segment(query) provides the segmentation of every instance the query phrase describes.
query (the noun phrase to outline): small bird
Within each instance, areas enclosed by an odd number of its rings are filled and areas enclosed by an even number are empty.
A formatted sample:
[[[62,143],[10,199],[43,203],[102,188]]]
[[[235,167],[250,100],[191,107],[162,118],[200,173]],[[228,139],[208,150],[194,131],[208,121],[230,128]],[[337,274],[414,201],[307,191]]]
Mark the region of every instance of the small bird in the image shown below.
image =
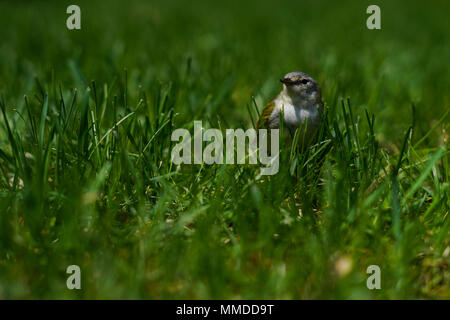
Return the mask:
[[[306,127],[305,142],[311,138],[321,122],[321,114],[323,111],[323,105],[320,86],[310,75],[302,72],[290,72],[283,77],[280,81],[283,85],[283,89],[277,97],[267,104],[263,110],[259,120],[257,128],[275,129],[280,127],[280,113],[284,112],[284,125],[293,136],[297,128],[301,125]],[[299,139],[303,139],[303,135],[300,135]]]

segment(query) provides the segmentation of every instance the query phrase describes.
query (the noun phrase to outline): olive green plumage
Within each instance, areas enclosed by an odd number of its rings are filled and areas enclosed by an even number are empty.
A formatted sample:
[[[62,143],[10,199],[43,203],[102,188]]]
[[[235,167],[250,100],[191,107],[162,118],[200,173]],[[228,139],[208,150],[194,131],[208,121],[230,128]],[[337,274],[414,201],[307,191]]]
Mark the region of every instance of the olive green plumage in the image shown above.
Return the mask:
[[[259,120],[257,125],[257,129],[264,128],[269,128],[269,126],[268,121],[275,107],[275,105],[274,100],[273,100],[268,103],[267,103],[262,112]]]

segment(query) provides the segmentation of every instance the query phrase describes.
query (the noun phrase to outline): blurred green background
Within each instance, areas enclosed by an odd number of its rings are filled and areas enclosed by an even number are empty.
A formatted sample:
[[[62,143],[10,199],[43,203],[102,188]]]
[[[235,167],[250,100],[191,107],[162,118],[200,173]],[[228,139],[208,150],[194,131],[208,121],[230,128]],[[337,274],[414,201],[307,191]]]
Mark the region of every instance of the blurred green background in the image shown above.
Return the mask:
[[[2,178],[0,200],[0,298],[448,298],[448,120],[443,116],[450,106],[450,37],[449,2],[444,0],[422,1],[146,1],[0,1],[0,94],[13,132],[10,136],[2,116],[0,138]],[[310,74],[320,83],[331,121],[343,126],[341,102],[349,97],[361,137],[369,133],[364,109],[376,117],[374,138],[381,144],[374,159],[382,164],[366,184],[361,177],[347,179],[346,166],[351,168],[353,156],[335,143],[318,181],[298,181],[296,187],[287,175],[259,183],[252,180],[257,168],[234,169],[215,166],[183,170],[174,177],[168,154],[171,128],[190,127],[195,119],[226,128],[252,126],[247,106],[261,108],[280,91],[279,77],[295,69]],[[407,148],[420,141],[417,149],[407,149],[407,164],[399,179],[401,208],[396,211],[396,183],[385,178],[400,155],[405,134],[413,122],[414,128]],[[368,291],[365,285],[365,268],[370,264],[382,265],[382,291]],[[65,288],[65,267],[76,263],[82,268],[82,291],[70,291]],[[66,29],[66,8],[73,3],[81,7],[81,30]],[[366,8],[373,3],[381,7],[381,30],[366,29]],[[61,99],[67,107],[74,101],[74,118],[62,118]],[[400,211],[403,222],[395,234],[390,217]],[[444,152],[439,162],[427,162],[440,145]],[[298,197],[306,219],[298,219],[298,205],[287,204]],[[419,188],[413,185],[429,163],[430,167]],[[112,124],[135,111],[118,129]],[[67,132],[59,131],[67,119]],[[40,139],[32,137],[43,127]],[[42,116],[45,104],[49,110]]]
[[[326,102],[332,106],[340,98],[350,96],[356,106],[365,106],[377,115],[379,122],[379,133],[389,137],[398,136],[409,124],[401,119],[410,114],[411,102],[416,104],[418,118],[425,120],[417,124],[422,131],[448,107],[449,65],[446,61],[450,56],[448,40],[450,23],[446,17],[448,2],[437,0],[428,5],[417,1],[380,1],[382,29],[370,31],[366,27],[366,9],[371,1],[342,1],[336,4],[325,1],[282,1],[275,3],[268,1],[194,1],[188,4],[182,1],[130,1],[125,4],[119,1],[102,1],[78,2],[82,12],[82,30],[70,31],[65,27],[66,9],[71,1],[1,1],[1,70],[3,95],[17,106],[25,95],[33,91],[34,75],[45,82],[54,78],[66,88],[85,86],[93,79],[100,83],[108,83],[116,75],[128,69],[130,83],[147,87],[155,80],[166,82],[177,80],[186,70],[187,59],[191,59],[191,81],[195,82],[196,90],[189,93],[188,105],[183,106],[192,119],[197,115],[220,113],[244,121],[248,118],[243,106],[254,95],[261,95],[261,104],[273,97],[280,88],[275,79],[292,70],[301,70],[314,76],[322,85]],[[206,97],[221,95],[223,89],[225,96],[223,106],[212,108],[204,107]],[[82,76],[73,71],[73,64],[81,70]]]

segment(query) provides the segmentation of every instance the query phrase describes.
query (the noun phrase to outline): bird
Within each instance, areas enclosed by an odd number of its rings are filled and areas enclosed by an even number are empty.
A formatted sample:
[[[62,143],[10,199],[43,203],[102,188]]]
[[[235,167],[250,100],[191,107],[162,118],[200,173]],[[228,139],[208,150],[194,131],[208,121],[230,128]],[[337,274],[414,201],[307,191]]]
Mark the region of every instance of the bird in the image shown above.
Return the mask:
[[[301,132],[300,139],[304,138],[303,142],[307,143],[315,133],[321,122],[321,116],[323,112],[323,104],[320,85],[309,75],[303,72],[295,71],[286,74],[280,81],[283,85],[282,91],[271,101],[264,107],[257,125],[257,129],[280,129],[280,115],[283,111],[284,117],[284,127],[288,129],[292,137],[298,127],[306,128],[306,131]]]

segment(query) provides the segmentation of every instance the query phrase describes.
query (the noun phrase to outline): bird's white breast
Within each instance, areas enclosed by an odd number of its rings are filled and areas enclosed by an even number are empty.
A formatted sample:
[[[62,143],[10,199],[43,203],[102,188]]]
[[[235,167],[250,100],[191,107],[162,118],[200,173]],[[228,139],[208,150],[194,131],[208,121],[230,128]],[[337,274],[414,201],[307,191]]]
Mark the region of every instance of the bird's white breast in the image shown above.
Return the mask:
[[[308,126],[315,126],[320,120],[320,116],[318,108],[320,106],[308,103],[310,101],[304,101],[304,103],[299,103],[293,104],[292,101],[280,98],[275,101],[276,104],[274,109],[273,116],[278,116],[279,112],[284,112],[284,121],[288,127],[294,129],[300,126],[301,123],[308,121]]]

